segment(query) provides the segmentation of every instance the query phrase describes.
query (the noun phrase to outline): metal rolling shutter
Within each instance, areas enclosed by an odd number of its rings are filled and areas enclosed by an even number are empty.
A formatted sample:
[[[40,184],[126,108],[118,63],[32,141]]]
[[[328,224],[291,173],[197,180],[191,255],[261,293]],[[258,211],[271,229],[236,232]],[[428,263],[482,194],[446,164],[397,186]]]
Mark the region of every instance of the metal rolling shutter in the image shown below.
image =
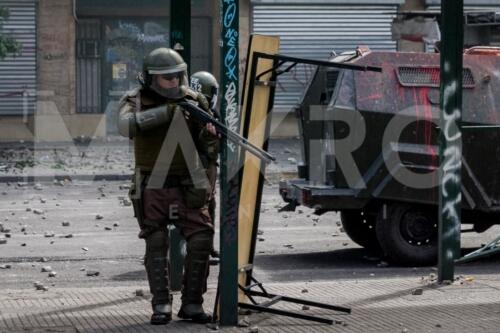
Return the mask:
[[[338,53],[345,51],[353,50],[360,45],[367,45],[373,50],[396,50],[396,42],[392,41],[391,34],[391,24],[398,5],[345,5],[328,3],[318,4],[271,4],[253,3],[252,12],[253,33],[275,35],[279,35],[281,39],[280,53],[300,57],[327,60],[333,50]],[[311,68],[297,67],[296,73],[280,75],[274,105],[276,110],[289,111],[299,100],[312,70]]]
[[[0,0],[0,6],[9,8],[10,13],[10,17],[4,24],[1,33],[12,37],[22,44],[21,54],[15,57],[9,56],[0,61],[0,115],[11,115],[32,114],[35,108],[36,100],[36,6],[35,0]]]

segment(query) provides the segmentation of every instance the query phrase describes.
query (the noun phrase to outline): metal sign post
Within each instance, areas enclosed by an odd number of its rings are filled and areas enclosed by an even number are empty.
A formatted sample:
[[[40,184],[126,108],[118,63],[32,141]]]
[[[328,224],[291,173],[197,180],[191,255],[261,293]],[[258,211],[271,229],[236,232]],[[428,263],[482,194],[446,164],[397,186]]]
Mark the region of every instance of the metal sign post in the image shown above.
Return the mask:
[[[221,184],[220,237],[221,258],[219,279],[220,307],[220,324],[224,326],[235,326],[238,321],[238,220],[239,185],[238,180],[238,147],[223,139],[221,153],[220,184]],[[240,116],[238,95],[239,91],[239,9],[238,0],[220,0],[221,12],[221,93],[222,97],[221,106],[221,117],[229,129],[239,133],[239,120]]]
[[[188,71],[190,67],[190,45],[191,5],[191,1],[177,0],[171,0],[171,7],[170,38],[170,47],[179,52],[188,66]],[[174,291],[180,291],[182,286],[183,262],[183,257],[181,249],[185,242],[177,228],[170,229],[170,263],[171,267],[170,274],[170,288]]]
[[[464,18],[463,7],[463,0],[441,0],[442,26],[441,69],[441,91],[440,142],[439,154],[440,158],[439,203],[439,242],[438,265],[438,282],[454,281],[454,260],[460,257],[461,205],[461,175],[462,153],[462,138],[460,126],[462,109],[462,83],[463,61],[463,22]]]

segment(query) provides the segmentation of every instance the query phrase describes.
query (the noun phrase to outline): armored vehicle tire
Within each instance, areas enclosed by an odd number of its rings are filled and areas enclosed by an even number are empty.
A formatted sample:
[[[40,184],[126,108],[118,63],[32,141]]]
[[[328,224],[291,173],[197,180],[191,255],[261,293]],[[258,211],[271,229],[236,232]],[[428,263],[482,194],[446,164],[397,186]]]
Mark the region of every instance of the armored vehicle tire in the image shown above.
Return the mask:
[[[375,225],[376,223],[376,215],[372,214],[368,214],[360,210],[345,210],[341,212],[341,221],[343,229],[350,238],[353,241],[359,245],[367,249],[372,250],[380,251],[379,243],[377,238]]]
[[[383,207],[377,217],[376,230],[377,237],[383,253],[389,262],[404,266],[423,266],[435,264],[437,260],[438,246],[437,238],[438,234],[437,221],[437,216],[434,210],[422,206],[403,204],[394,204]]]

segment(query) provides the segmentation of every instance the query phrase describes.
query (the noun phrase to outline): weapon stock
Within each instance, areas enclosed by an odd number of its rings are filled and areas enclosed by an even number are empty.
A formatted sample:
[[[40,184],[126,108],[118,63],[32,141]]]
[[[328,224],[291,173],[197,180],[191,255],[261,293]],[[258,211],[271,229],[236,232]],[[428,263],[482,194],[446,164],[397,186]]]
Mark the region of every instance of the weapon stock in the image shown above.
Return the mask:
[[[186,101],[182,101],[177,104],[188,112],[192,116],[202,123],[204,124],[211,123],[216,129],[219,134],[232,142],[236,144],[246,151],[250,152],[255,156],[267,163],[277,160],[274,156],[265,151],[259,147],[256,146],[240,135],[226,127],[224,124],[213,117],[198,106],[190,102]]]

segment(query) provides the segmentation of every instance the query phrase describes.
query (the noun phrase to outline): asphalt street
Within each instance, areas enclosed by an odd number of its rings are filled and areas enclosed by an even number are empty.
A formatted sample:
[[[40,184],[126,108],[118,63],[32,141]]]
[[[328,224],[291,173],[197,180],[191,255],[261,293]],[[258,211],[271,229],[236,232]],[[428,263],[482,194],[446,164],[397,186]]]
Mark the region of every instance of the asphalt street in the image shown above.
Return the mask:
[[[138,228],[127,199],[127,182],[75,182],[77,181],[39,184],[11,183],[0,183],[0,209],[1,213],[0,254],[0,286],[6,289],[33,289],[35,281],[49,288],[106,286],[147,288],[146,277],[142,263],[145,242],[137,237]],[[424,277],[437,271],[432,267],[388,267],[383,259],[357,246],[340,230],[338,214],[332,213],[316,216],[307,208],[298,208],[296,212],[277,212],[283,205],[276,184],[267,184],[264,188],[256,253],[254,275],[263,281],[272,283],[332,281],[338,279],[380,279],[386,277]],[[458,275],[499,274],[498,256],[488,259],[456,267]],[[498,225],[482,234],[471,233],[463,234],[462,243],[463,253],[468,252],[497,237],[500,233]],[[214,287],[217,276],[217,266],[211,272],[209,284]]]

